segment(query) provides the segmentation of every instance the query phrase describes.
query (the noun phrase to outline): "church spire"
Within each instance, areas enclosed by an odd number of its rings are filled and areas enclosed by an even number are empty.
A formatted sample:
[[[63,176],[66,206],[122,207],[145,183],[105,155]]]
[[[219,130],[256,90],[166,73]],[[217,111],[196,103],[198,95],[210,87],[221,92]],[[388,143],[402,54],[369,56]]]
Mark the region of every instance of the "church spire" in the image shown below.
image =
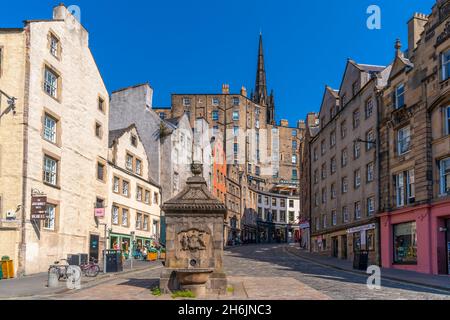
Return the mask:
[[[263,44],[262,33],[260,33],[259,43],[258,58],[257,69],[255,89],[254,96],[254,101],[259,104],[266,105],[267,93],[266,75],[265,68],[264,57]]]

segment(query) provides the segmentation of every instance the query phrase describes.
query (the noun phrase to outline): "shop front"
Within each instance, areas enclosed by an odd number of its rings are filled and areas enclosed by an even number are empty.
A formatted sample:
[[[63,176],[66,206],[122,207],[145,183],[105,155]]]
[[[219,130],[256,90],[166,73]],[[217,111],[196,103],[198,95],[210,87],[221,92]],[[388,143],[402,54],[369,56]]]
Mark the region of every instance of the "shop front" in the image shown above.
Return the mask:
[[[402,209],[381,215],[380,220],[381,230],[382,266],[386,268],[400,269],[429,274],[438,274],[449,275],[450,263],[450,222],[450,201],[429,205],[425,205],[409,208]]]
[[[121,250],[125,258],[128,259],[129,256],[131,252],[130,253],[131,247],[131,243],[132,239],[130,235],[126,235],[110,233],[110,249],[117,250]]]
[[[341,252],[341,258],[346,259],[353,260],[355,254],[358,254],[362,251],[367,251],[369,255],[369,264],[375,265],[379,265],[379,260],[377,246],[377,223],[369,224],[355,227],[347,230],[347,235],[341,236],[341,241],[346,244],[343,252]],[[350,244],[349,240],[351,240],[351,244]]]

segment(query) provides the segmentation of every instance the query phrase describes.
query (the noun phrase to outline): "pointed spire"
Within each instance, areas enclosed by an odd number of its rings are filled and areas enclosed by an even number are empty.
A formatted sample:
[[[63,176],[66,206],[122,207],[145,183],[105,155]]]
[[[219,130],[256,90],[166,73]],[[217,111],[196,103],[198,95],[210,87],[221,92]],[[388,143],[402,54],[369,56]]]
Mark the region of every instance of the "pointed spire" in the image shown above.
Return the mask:
[[[263,41],[262,37],[262,33],[260,33],[259,42],[258,58],[257,69],[254,99],[256,103],[266,105],[267,91],[266,76],[264,58]]]

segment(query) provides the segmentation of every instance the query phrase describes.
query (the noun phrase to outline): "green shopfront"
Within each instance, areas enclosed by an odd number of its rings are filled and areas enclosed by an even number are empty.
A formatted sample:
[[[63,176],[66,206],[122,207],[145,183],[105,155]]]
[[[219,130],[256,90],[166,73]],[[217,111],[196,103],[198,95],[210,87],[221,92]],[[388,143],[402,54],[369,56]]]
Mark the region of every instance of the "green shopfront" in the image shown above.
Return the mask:
[[[132,249],[134,249],[132,244],[133,238],[131,235],[120,234],[116,233],[110,233],[110,249],[118,250],[122,250],[127,259]],[[144,246],[148,248],[154,245],[155,240],[150,238],[146,238],[137,236],[135,238],[135,248],[143,248]]]

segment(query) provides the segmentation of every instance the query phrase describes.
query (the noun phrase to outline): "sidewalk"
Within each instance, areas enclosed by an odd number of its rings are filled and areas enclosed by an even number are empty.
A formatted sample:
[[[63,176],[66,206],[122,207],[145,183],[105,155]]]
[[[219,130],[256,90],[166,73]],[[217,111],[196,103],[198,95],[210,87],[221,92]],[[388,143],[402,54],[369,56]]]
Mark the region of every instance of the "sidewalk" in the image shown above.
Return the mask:
[[[447,291],[450,291],[450,276],[444,275],[433,275],[425,274],[409,271],[393,269],[381,268],[381,272],[382,278],[403,282],[424,286]],[[288,252],[306,260],[322,265],[349,272],[367,275],[367,273],[363,271],[353,269],[353,265],[351,261],[338,259],[331,257],[327,257],[305,251],[296,246],[285,247]]]
[[[36,296],[43,296],[59,294],[68,291],[65,281],[61,281],[58,288],[47,288],[48,273],[41,273],[34,275],[20,278],[0,280],[0,300],[5,299],[11,299],[30,298]],[[105,274],[101,273],[95,278],[82,277],[82,281],[81,284],[82,288],[87,288],[112,279],[112,278],[147,269],[152,269],[163,265],[160,260],[151,262],[134,260],[133,263],[133,269],[131,269],[130,261],[126,261],[124,265],[124,271],[120,273],[111,273]]]

